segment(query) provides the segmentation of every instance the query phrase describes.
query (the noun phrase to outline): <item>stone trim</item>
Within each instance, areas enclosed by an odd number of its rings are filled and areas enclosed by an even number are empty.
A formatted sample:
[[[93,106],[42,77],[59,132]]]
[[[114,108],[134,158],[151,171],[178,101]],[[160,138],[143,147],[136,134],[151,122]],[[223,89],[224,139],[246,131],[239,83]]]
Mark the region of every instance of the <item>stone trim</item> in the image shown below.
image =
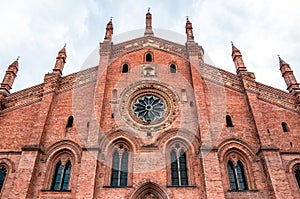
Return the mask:
[[[154,48],[178,55],[178,56],[182,57],[187,58],[186,47],[182,45],[169,41],[159,38],[152,36],[148,36],[146,37],[142,37],[134,39],[124,42],[116,44],[112,46],[111,55],[111,59],[112,59],[123,56],[125,54],[149,47],[150,48]]]

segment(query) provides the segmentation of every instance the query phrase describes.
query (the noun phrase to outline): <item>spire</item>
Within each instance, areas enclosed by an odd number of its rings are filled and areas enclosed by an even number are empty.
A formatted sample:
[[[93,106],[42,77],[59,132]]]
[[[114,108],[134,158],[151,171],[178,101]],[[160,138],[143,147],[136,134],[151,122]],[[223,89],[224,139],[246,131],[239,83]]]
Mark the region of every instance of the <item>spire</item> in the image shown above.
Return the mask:
[[[19,55],[18,58],[11,64],[9,66],[6,72],[2,82],[1,84],[0,91],[2,93],[9,94],[15,79],[17,75],[18,69],[18,65]]]
[[[152,26],[152,16],[150,12],[150,8],[148,8],[148,11],[146,15],[146,28],[144,34],[146,36],[151,36],[153,35]]]
[[[192,28],[193,30],[192,24],[189,20],[188,15],[186,18],[186,29],[187,41],[194,41],[193,31]]]
[[[231,42],[232,48],[232,58],[236,68],[236,73],[239,74],[243,71],[247,71],[247,69],[244,64],[240,50],[239,50],[234,46],[233,42]]]
[[[293,72],[288,64],[283,60],[282,60],[280,56],[278,55],[279,60],[280,70],[285,81],[287,86],[287,90],[295,95],[300,95],[299,90],[300,92],[299,84],[296,79],[293,73]]]
[[[58,52],[58,56],[56,58],[56,62],[54,67],[53,72],[59,72],[61,75],[66,61],[67,56],[66,53],[66,43],[63,48]]]
[[[111,41],[113,34],[113,28],[112,17],[111,17],[109,22],[107,24],[105,36],[104,40],[107,41]]]

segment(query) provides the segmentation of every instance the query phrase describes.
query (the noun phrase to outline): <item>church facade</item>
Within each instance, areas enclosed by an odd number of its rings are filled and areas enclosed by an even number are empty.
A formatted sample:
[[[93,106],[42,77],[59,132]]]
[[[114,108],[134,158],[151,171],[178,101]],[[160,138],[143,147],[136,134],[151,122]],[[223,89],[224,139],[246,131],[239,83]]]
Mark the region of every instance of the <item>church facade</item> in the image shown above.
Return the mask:
[[[300,88],[290,66],[279,57],[279,68],[287,86],[287,92],[256,82],[254,73],[249,72],[243,61],[241,52],[232,44],[232,57],[236,70],[236,75],[207,64],[205,60],[203,48],[194,41],[192,24],[187,18],[186,27],[186,41],[184,45],[157,37],[153,31],[151,13],[147,12],[144,36],[115,44],[112,42],[113,34],[113,24],[110,20],[107,25],[105,37],[99,48],[100,61],[98,65],[67,76],[61,76],[67,56],[65,47],[59,51],[53,71],[45,75],[43,83],[14,93],[9,93],[18,72],[18,59],[9,65],[0,87],[0,198],[41,198],[162,199],[172,199],[273,198],[300,198]]]

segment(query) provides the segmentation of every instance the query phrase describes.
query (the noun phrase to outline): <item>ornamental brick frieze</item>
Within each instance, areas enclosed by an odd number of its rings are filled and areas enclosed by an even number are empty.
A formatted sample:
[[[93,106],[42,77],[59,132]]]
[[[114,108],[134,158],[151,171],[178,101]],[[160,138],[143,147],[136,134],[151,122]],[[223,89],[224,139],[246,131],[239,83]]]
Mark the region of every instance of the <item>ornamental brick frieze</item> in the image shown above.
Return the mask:
[[[4,98],[2,108],[4,109],[0,112],[2,113],[10,111],[41,101],[44,94],[46,94],[44,90],[44,83],[20,91],[12,94]],[[60,79],[58,89],[54,90],[57,94],[62,93],[68,91],[77,87],[80,87],[85,85],[96,81],[97,75],[96,70],[97,72],[98,67],[94,67],[83,71],[69,75]]]
[[[234,74],[228,72],[214,67],[203,63],[201,63],[201,68],[200,68],[202,76],[205,80],[213,82],[220,85],[220,86],[224,86],[235,90],[241,92],[243,91],[242,84],[242,83],[239,77],[238,77]]]
[[[2,113],[10,111],[15,109],[18,108],[40,101],[42,97],[43,93],[43,88],[44,84],[39,84],[39,85],[28,88],[12,94],[7,97],[3,100],[3,110],[0,112]]]
[[[128,53],[141,49],[149,47],[150,48],[154,48],[162,50],[168,52],[173,53],[181,57],[183,57],[181,56],[187,57],[186,51],[185,50],[185,46],[175,43],[162,39],[154,37],[150,36],[152,37],[144,37],[135,39],[125,42],[113,45],[112,48],[111,59],[116,58]]]

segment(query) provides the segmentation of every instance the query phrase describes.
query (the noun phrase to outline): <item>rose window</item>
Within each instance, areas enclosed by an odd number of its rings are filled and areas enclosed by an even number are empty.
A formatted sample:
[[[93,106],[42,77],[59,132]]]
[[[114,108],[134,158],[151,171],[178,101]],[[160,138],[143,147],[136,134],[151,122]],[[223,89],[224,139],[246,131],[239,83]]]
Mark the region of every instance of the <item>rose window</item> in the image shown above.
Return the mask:
[[[133,107],[134,114],[141,120],[145,122],[148,122],[155,121],[161,118],[165,115],[165,105],[163,101],[158,97],[153,95],[145,95],[140,97],[134,102]]]

